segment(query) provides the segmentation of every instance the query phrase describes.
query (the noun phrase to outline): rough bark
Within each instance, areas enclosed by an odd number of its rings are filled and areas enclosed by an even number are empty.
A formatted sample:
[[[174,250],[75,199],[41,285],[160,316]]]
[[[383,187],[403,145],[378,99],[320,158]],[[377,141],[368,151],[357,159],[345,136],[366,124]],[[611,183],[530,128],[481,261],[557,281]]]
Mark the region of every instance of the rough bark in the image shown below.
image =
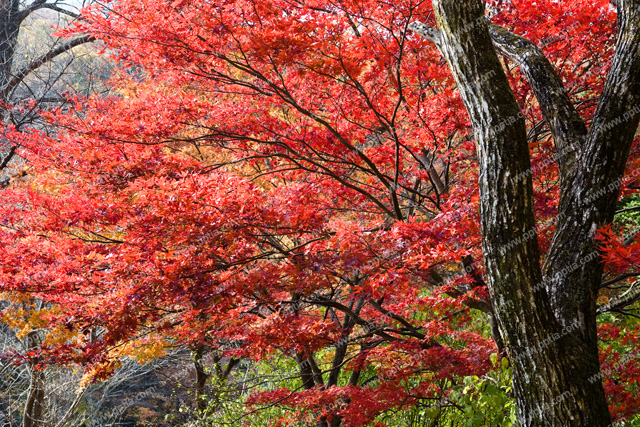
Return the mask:
[[[537,99],[544,117],[552,133],[556,149],[556,160],[561,171],[561,179],[565,178],[575,167],[576,162],[580,155],[587,136],[587,127],[569,97],[565,87],[553,66],[543,53],[541,49],[530,41],[490,22],[489,31],[494,45],[499,52],[518,64],[522,72],[527,79]]]
[[[0,4],[0,88],[4,88],[11,77],[12,65],[21,22],[19,18],[19,0],[3,0]]]
[[[24,410],[23,421],[23,427],[38,427],[42,425],[43,403],[45,397],[44,384],[44,371],[35,369],[31,366],[30,387]]]
[[[195,393],[196,407],[199,413],[202,414],[207,410],[208,404],[206,397],[206,383],[210,376],[203,364],[204,348],[200,346],[193,349],[193,361],[196,375],[195,386]]]
[[[474,128],[480,168],[479,182],[484,256],[488,285],[498,326],[514,369],[514,388],[518,404],[518,419],[523,426],[609,426],[611,421],[602,385],[588,380],[599,371],[596,328],[596,296],[603,276],[593,232],[613,219],[620,181],[640,116],[640,77],[640,0],[619,1],[619,36],[611,70],[589,132],[575,110],[559,77],[540,49],[527,40],[487,21],[481,0],[433,0],[439,31],[416,22],[411,29],[435,42],[450,66]],[[495,50],[494,45],[504,55],[517,62],[531,85],[555,140],[561,177],[561,200],[556,232],[542,271],[536,238],[523,238],[526,232],[534,229],[531,174],[525,124]]]
[[[593,238],[595,230],[613,220],[621,179],[640,116],[640,37],[640,0],[624,0],[618,2],[619,33],[613,62],[584,146],[578,166],[570,171],[563,181],[559,208],[560,212],[552,245],[545,263],[546,285],[556,316],[563,325],[579,320],[584,340],[593,348],[596,344],[595,327],[595,302],[601,283],[602,265],[593,254],[597,253],[597,245]]]

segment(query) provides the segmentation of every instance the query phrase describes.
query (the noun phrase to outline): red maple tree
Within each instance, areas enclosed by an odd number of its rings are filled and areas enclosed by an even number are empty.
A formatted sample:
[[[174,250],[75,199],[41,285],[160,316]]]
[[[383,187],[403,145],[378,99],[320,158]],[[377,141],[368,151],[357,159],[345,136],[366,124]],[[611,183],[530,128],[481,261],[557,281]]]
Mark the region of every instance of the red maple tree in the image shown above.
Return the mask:
[[[80,361],[94,367],[98,379],[114,370],[113,350],[124,343],[155,339],[218,349],[228,356],[259,359],[277,351],[296,360],[301,387],[297,390],[282,389],[253,396],[252,403],[278,402],[325,426],[359,426],[371,423],[384,411],[442,399],[458,378],[489,372],[491,353],[505,353],[518,362],[527,358],[499,319],[503,310],[519,310],[518,301],[501,300],[485,282],[494,283],[483,262],[482,201],[488,187],[499,199],[503,190],[496,182],[477,190],[486,172],[476,146],[477,124],[469,119],[449,66],[431,40],[444,40],[432,30],[439,12],[429,2],[233,0],[223,2],[127,0],[85,10],[85,19],[62,34],[88,33],[102,40],[120,67],[111,80],[112,96],[71,99],[72,107],[47,115],[61,129],[57,135],[4,133],[18,145],[29,166],[29,179],[2,192],[1,281],[4,291],[29,292],[59,308],[49,322],[81,333],[73,341],[42,347],[50,362]],[[527,37],[554,66],[579,119],[593,117],[616,46],[616,10],[608,1],[560,3],[488,2],[487,10],[498,31],[481,18],[456,31],[461,36],[491,29],[499,50],[504,28]],[[559,206],[571,154],[556,153],[561,135],[538,85],[506,52],[501,63],[522,113],[494,122],[490,137],[526,122],[530,167],[510,178],[514,185],[532,184],[535,220],[533,229],[512,227],[514,237],[493,248],[500,260],[530,244],[551,252],[557,224],[567,215]],[[606,246],[607,274],[601,283],[632,290],[640,253],[633,240]],[[625,417],[635,414],[633,377],[605,383],[613,416]],[[523,426],[573,415],[562,400],[541,404],[544,413],[534,414],[517,390]],[[596,309],[603,312],[624,310],[636,301],[604,288],[615,302]],[[606,379],[622,350],[608,347],[601,353]],[[622,326],[616,322],[603,326],[603,340],[616,340]],[[631,227],[605,230],[601,241],[613,241]],[[491,69],[477,83],[477,90],[500,77]],[[626,195],[636,194],[635,175],[622,181]],[[623,328],[625,345],[637,342],[634,328]],[[639,162],[633,150],[628,170]],[[561,390],[552,390],[550,400],[564,395]],[[635,109],[625,120],[640,116]],[[479,311],[486,323],[478,327]]]

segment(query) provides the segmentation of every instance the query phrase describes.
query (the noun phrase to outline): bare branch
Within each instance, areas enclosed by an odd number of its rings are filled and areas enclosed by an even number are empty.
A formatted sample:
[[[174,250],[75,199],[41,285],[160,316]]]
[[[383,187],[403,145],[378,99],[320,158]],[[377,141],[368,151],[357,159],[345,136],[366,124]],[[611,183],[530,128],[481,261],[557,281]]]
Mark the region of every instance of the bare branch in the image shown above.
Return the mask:
[[[637,277],[640,276],[640,273],[636,272],[632,273],[628,273],[622,274],[612,279],[606,281],[602,283],[601,288],[604,288],[612,285],[622,280],[633,277]]]
[[[76,19],[80,18],[79,14],[60,7],[55,4],[45,3],[38,7],[38,9],[50,9],[73,18]]]
[[[0,161],[0,170],[2,170],[6,168],[9,163],[15,155],[17,147],[18,146],[12,146],[9,150],[5,157]]]
[[[626,208],[619,210],[618,209],[615,213],[616,215],[618,214],[640,210],[640,206],[634,206],[632,207]]]
[[[92,42],[96,39],[92,36],[86,35],[68,42],[52,50],[36,59],[13,76],[6,85],[5,87],[0,90],[0,99],[5,99],[12,90],[18,85],[31,73],[40,67],[66,52],[80,45]]]
[[[611,302],[607,304],[599,306],[597,309],[597,314],[601,314],[607,312],[618,312],[623,309],[631,305],[640,299],[640,291],[636,291],[635,293],[631,293],[633,286],[626,292],[630,295],[620,298],[615,298],[613,303]]]

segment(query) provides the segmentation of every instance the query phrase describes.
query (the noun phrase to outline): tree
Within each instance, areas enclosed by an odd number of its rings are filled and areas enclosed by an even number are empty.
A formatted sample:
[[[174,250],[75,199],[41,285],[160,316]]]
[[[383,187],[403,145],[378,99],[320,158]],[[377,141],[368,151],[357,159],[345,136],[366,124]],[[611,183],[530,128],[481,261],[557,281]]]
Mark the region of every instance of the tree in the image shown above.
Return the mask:
[[[535,5],[491,3],[492,21],[487,19],[481,2],[350,2],[231,1],[221,4],[130,0],[86,12],[84,20],[66,34],[87,33],[104,40],[122,66],[112,79],[113,97],[75,98],[72,109],[49,116],[66,130],[55,137],[20,135],[20,143],[36,174],[21,186],[3,192],[4,219],[0,245],[4,258],[0,279],[6,289],[32,292],[61,309],[49,322],[77,332],[78,339],[45,349],[37,355],[47,363],[81,361],[105,377],[113,367],[109,352],[123,345],[134,345],[148,332],[198,349],[211,348],[224,357],[261,359],[276,351],[296,361],[296,385],[259,393],[248,399],[253,405],[279,405],[320,426],[361,426],[379,421],[388,411],[415,405],[452,406],[451,391],[466,378],[492,370],[492,354],[507,352],[512,368],[521,425],[609,425],[619,389],[603,389],[598,356],[596,314],[631,307],[638,299],[604,286],[621,286],[632,292],[638,263],[638,245],[633,241],[610,244],[607,271],[600,261],[599,245],[627,229],[600,229],[613,220],[621,182],[627,194],[636,192],[635,176],[622,180],[627,159],[637,165],[637,146],[630,155],[640,113],[638,102],[638,7],[633,1],[562,4],[549,0]],[[616,302],[608,306],[595,304],[606,290]],[[96,340],[83,333],[94,328],[102,332]]]
[[[595,231],[613,220],[622,178],[640,117],[640,78],[634,70],[640,65],[640,2],[618,1],[618,35],[615,52],[605,85],[588,129],[577,111],[556,71],[537,46],[527,40],[484,20],[484,7],[481,1],[454,2],[434,0],[434,10],[440,31],[429,37],[438,44],[452,71],[472,122],[478,148],[483,245],[488,287],[494,302],[500,301],[509,305],[494,304],[500,330],[514,368],[514,381],[522,425],[610,425],[611,421],[603,389],[590,383],[589,378],[599,371],[596,320],[596,300],[602,284],[603,266],[599,258],[591,256],[598,248]],[[525,230],[534,230],[533,187],[530,178],[514,181],[512,177],[524,176],[531,167],[524,121],[495,49],[518,64],[530,84],[554,139],[560,177],[560,198],[557,223],[552,243],[542,265],[537,239],[528,239],[508,253],[500,253],[499,248],[513,241]],[[549,336],[559,336],[565,328],[575,324],[579,326],[534,354],[528,351]],[[514,121],[503,130],[496,131],[496,124]],[[488,73],[494,75],[490,82],[481,80]],[[567,392],[572,398],[560,399]]]
[[[36,15],[47,10],[59,19],[48,19],[47,26],[59,24],[65,20],[78,18],[77,7],[72,7],[56,0],[51,2],[44,0],[38,0],[28,3],[17,0],[4,0],[0,5],[0,118],[4,135],[8,131],[7,127],[18,131],[27,126],[33,126],[33,121],[38,118],[40,109],[45,109],[50,105],[56,105],[63,100],[56,91],[69,89],[63,78],[73,60],[69,61],[71,50],[94,40],[89,36],[81,36],[69,41],[64,41],[46,34],[37,34],[37,40],[31,42],[31,47],[36,46],[36,56],[30,56],[24,49],[25,42],[20,40]],[[7,139],[3,137],[2,158],[0,162],[0,170],[6,169],[14,158],[17,147],[11,145]]]
[[[83,36],[67,41],[52,35],[51,26],[62,25],[77,17],[79,2],[75,6],[56,1],[33,1],[7,0],[0,3],[0,187],[5,188],[13,179],[24,175],[26,167],[17,154],[20,133],[31,128],[53,130],[46,127],[40,115],[41,111],[53,107],[57,107],[66,102],[60,92],[88,89],[87,85],[74,79],[79,69],[90,72],[95,65],[86,60],[87,50],[82,51],[77,48],[92,41],[91,37]],[[28,360],[22,368],[9,371],[15,374],[4,383],[6,393],[10,396],[8,408],[21,404],[21,416],[24,426],[41,426],[44,419],[53,425],[65,425],[73,418],[76,406],[82,401],[86,387],[63,385],[67,372],[63,369],[54,369],[49,372],[37,368],[38,357]],[[2,294],[3,323],[10,324],[22,321],[22,315],[26,316],[26,323],[35,322],[32,329],[25,328],[19,340],[16,336],[11,342],[26,353],[39,349],[47,333],[39,328],[40,316],[45,316],[51,307],[39,301],[28,301],[25,294]],[[63,390],[71,393],[67,397],[53,386],[56,380]],[[4,367],[10,366],[16,361],[7,356]],[[14,414],[3,414],[11,424]],[[69,375],[72,380],[78,380],[82,377]],[[82,74],[86,81],[91,80],[90,76]]]
[[[180,361],[173,353],[170,357],[154,358],[150,361],[144,359],[145,346],[138,348],[138,361],[126,354],[119,358],[119,365],[107,382],[92,382],[90,376],[84,374],[81,366],[49,366],[45,370],[38,363],[37,357],[29,357],[29,353],[35,351],[45,343],[54,340],[65,340],[65,330],[52,331],[43,329],[44,319],[52,310],[48,310],[41,301],[35,301],[24,294],[21,302],[16,300],[15,295],[3,297],[2,312],[0,358],[0,422],[4,425],[48,425],[61,427],[90,426],[104,426],[118,423],[129,407],[139,404],[156,396],[162,397],[163,391],[168,394],[172,391],[148,380],[157,372],[180,366]]]

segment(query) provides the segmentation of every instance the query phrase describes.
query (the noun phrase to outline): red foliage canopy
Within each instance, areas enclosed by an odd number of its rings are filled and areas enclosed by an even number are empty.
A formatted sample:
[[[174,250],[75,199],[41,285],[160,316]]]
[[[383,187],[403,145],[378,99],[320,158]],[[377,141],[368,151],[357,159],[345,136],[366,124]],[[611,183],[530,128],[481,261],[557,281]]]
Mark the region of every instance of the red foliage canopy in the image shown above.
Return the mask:
[[[85,19],[61,34],[85,32],[95,35],[121,66],[110,82],[114,92],[108,97],[73,98],[72,107],[49,116],[61,128],[57,135],[5,133],[20,146],[31,177],[3,191],[0,282],[4,290],[29,292],[61,309],[49,322],[79,331],[100,330],[99,340],[87,332],[76,340],[43,348],[51,361],[75,360],[107,367],[111,349],[149,333],[179,344],[207,345],[231,355],[258,358],[276,350],[297,359],[305,390],[294,393],[283,390],[255,397],[254,402],[275,401],[297,408],[316,408],[315,416],[341,416],[348,425],[363,425],[388,409],[443,395],[440,379],[486,373],[496,348],[488,332],[477,327],[471,308],[490,313],[481,260],[475,156],[469,123],[452,78],[435,47],[406,29],[413,20],[432,22],[430,2],[365,0],[340,2],[265,0],[185,1],[123,0],[85,11]],[[615,12],[606,1],[489,2],[492,19],[539,44],[560,72],[582,114],[588,115],[601,88],[614,42]],[[551,138],[529,87],[515,67],[504,61],[529,127],[540,244],[545,251],[553,232],[558,180]],[[640,259],[637,244],[607,254],[617,270],[630,270]],[[323,376],[316,373],[314,355],[333,347],[332,360]],[[376,369],[377,381],[361,377],[368,367]],[[337,401],[328,415],[320,410]]]

